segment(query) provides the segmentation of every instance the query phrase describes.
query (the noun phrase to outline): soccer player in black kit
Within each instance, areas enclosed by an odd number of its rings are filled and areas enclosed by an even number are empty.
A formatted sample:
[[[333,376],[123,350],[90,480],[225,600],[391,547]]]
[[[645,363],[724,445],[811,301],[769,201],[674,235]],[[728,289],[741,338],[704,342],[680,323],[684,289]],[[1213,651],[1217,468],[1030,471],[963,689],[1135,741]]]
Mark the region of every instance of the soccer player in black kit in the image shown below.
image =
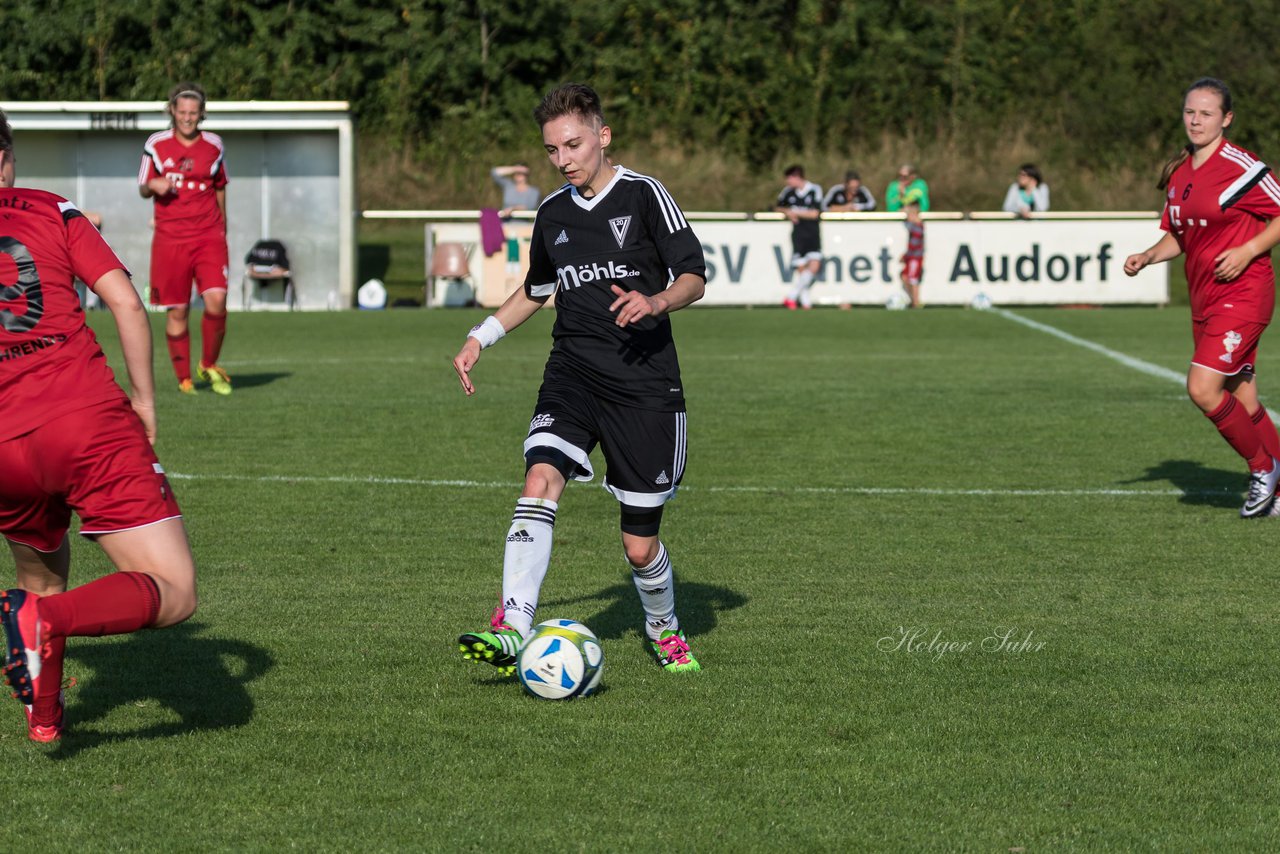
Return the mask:
[[[707,274],[701,245],[675,202],[659,181],[606,162],[611,136],[598,95],[587,85],[568,83],[548,93],[534,112],[550,161],[569,182],[543,199],[535,218],[527,279],[495,313],[471,330],[453,364],[466,394],[475,393],[470,374],[483,350],[532,316],[555,293],[553,343],[524,447],[526,477],[506,540],[501,600],[487,628],[458,638],[463,658],[492,664],[507,676],[513,673],[518,648],[533,626],[540,588],[550,561],[557,503],[569,479],[588,481],[594,476],[588,453],[599,443],[607,466],[603,485],[619,500],[622,543],[646,617],[645,630],[653,656],[667,672],[700,670],[676,618],[672,563],[658,535],[665,502],[674,496],[685,468],[686,416],[682,382],[668,315],[702,298]]]

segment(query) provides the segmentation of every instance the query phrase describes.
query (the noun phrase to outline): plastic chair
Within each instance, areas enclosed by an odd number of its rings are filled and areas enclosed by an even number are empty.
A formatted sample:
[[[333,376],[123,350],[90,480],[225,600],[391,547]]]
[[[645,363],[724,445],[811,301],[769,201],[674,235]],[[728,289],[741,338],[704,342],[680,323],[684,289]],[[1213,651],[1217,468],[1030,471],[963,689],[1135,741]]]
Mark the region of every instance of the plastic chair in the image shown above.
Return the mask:
[[[285,247],[278,240],[258,240],[246,255],[246,266],[242,279],[242,304],[245,310],[251,310],[259,289],[281,283],[283,287],[283,302],[289,311],[296,310],[296,292]]]
[[[466,283],[470,278],[470,259],[474,249],[474,244],[454,242],[442,242],[434,244],[424,299],[424,305],[474,304],[474,287]],[[440,294],[437,284],[442,279],[446,284],[445,292]]]

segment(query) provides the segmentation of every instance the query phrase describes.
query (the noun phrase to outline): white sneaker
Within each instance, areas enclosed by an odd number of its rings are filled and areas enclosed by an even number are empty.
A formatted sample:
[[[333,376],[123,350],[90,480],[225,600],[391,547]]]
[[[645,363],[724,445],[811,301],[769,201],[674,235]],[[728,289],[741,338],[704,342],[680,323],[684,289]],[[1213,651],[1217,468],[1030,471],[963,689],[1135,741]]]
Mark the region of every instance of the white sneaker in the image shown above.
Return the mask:
[[[1268,472],[1251,472],[1247,498],[1240,512],[1241,518],[1252,518],[1267,515],[1276,502],[1276,495],[1277,483],[1280,479],[1280,461],[1272,457],[1272,469]]]

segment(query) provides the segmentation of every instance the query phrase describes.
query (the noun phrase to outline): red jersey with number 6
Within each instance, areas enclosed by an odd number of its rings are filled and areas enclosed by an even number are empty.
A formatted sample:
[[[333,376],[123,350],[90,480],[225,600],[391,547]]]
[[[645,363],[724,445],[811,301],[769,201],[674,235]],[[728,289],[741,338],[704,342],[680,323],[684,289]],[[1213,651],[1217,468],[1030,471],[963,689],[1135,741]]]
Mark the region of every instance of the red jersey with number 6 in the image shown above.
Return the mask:
[[[92,331],[87,327],[73,278],[92,284],[112,269],[126,269],[104,239],[72,203],[52,193],[30,189],[0,189],[0,442],[14,438],[68,412],[112,400],[127,399],[115,378]]]
[[[173,129],[151,134],[146,143],[138,178],[140,186],[157,177],[167,177],[173,187],[168,194],[155,196],[155,233],[157,237],[178,240],[206,239],[212,234],[221,235],[225,233],[225,223],[217,202],[216,191],[226,186],[227,182],[223,143],[219,136],[202,130],[193,144],[185,145],[177,137]]]
[[[1269,252],[1255,257],[1237,279],[1225,283],[1215,276],[1215,260],[1222,252],[1245,243],[1264,229],[1268,221],[1280,215],[1280,186],[1268,167],[1251,153],[1223,139],[1218,148],[1199,168],[1194,168],[1190,157],[1174,171],[1169,182],[1160,228],[1174,235],[1186,256],[1185,265],[1193,320],[1200,321],[1212,314],[1230,316],[1257,323],[1269,323],[1273,312],[1275,292],[1274,273]]]

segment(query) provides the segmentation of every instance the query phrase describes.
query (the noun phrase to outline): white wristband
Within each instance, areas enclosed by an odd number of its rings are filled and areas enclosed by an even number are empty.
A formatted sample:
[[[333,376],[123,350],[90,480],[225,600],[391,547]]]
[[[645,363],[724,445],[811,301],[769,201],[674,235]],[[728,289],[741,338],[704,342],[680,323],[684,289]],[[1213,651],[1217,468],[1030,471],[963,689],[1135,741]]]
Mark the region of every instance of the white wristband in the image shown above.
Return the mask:
[[[506,331],[499,320],[491,314],[482,323],[475,326],[468,332],[468,337],[475,338],[479,343],[482,350],[492,346],[505,336]]]

